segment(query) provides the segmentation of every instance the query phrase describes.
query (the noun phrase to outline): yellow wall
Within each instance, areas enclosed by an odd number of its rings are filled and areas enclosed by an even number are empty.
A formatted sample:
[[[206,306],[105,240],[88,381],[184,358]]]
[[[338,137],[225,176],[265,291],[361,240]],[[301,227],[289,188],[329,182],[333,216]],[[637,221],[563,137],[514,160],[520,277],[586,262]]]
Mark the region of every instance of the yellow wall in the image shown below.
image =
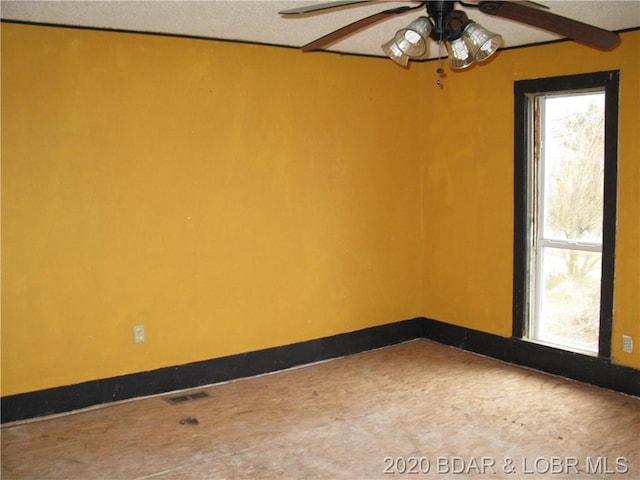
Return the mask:
[[[419,76],[375,59],[303,54],[296,50],[163,37],[2,24],[2,395],[7,395],[201,360],[316,338],[420,316],[420,262],[415,258],[422,245],[414,227],[420,223],[419,156],[415,156],[414,122],[405,109],[414,102]],[[145,324],[147,343],[133,345],[132,325]]]
[[[513,183],[513,80],[618,68],[622,70],[619,216],[614,333],[631,332],[640,344],[638,293],[638,149],[638,32],[625,34],[622,47],[606,55],[569,43],[502,52],[490,65],[459,74],[449,72],[443,91],[436,87],[435,63],[416,64],[407,72],[387,60],[302,53],[294,50],[174,38],[5,24],[2,35],[2,396],[292,343],[424,315],[436,319],[506,336],[511,334]],[[640,356],[623,354],[616,343],[613,352],[618,362],[640,368]],[[146,326],[147,343],[133,345],[131,327],[140,322]]]
[[[442,91],[436,87],[435,64],[425,64],[423,74],[427,87],[422,106],[433,113],[427,120],[428,139],[423,170],[425,244],[424,269],[425,316],[447,322],[508,337],[512,331],[513,240],[513,82],[517,80],[619,69],[621,73],[619,127],[618,227],[617,231],[613,334],[613,356],[616,363],[640,368],[640,164],[640,82],[638,62],[640,55],[640,32],[622,33],[622,43],[615,51],[604,53],[569,41],[536,47],[502,51],[487,64],[459,73],[449,72]],[[628,354],[621,351],[622,333],[633,335],[636,340],[635,354]]]

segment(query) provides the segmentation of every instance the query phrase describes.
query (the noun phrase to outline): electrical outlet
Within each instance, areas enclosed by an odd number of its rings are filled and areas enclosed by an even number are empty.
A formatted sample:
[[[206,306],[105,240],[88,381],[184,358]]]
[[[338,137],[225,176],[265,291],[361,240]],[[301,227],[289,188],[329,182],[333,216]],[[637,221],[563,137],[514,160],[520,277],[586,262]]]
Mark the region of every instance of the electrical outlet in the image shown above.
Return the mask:
[[[145,340],[145,336],[144,325],[139,324],[141,325],[134,325],[133,328],[133,339],[134,343],[143,343]]]
[[[626,335],[622,334],[622,348],[623,352],[629,353],[633,353],[633,337]]]

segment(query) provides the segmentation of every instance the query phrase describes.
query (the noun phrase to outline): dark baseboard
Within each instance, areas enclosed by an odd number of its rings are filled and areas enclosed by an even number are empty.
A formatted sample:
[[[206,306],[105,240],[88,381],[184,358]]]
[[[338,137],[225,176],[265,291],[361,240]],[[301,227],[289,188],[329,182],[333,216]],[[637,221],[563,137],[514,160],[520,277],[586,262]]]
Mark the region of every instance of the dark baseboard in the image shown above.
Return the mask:
[[[640,370],[614,364],[607,358],[595,357],[557,349],[512,337],[508,338],[424,318],[424,337],[435,341],[518,365],[624,393],[629,395],[640,396]]]
[[[579,354],[560,350],[547,346],[536,344],[513,337],[510,341],[512,345],[512,363],[528,367],[593,385],[631,395],[640,397],[640,370],[629,367],[613,364],[610,359]]]
[[[353,354],[422,337],[423,319],[418,318],[303,342],[172,367],[161,368],[156,370],[97,380],[71,385],[1,397],[1,423],[66,412],[106,403],[190,388],[277,371],[314,362]]]
[[[414,339],[423,338],[514,364],[531,368],[635,396],[640,396],[640,370],[613,364],[608,360],[559,350],[514,338],[507,338],[425,318],[418,318],[303,342],[177,366],[42,390],[1,397],[1,419],[2,423],[67,412],[106,403],[202,386],[277,371],[318,361],[349,355]]]

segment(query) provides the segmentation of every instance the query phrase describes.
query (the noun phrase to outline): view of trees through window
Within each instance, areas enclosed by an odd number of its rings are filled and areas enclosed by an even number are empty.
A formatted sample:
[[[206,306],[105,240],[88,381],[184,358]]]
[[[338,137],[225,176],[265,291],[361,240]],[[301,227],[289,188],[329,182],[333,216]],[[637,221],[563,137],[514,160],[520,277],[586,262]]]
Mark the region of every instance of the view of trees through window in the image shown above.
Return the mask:
[[[533,339],[593,353],[598,351],[602,249],[604,158],[604,92],[586,92],[581,94],[547,95],[538,97],[536,103],[537,131],[536,133],[538,158],[533,215],[535,236],[532,262],[534,269],[530,319],[532,324],[529,330]]]

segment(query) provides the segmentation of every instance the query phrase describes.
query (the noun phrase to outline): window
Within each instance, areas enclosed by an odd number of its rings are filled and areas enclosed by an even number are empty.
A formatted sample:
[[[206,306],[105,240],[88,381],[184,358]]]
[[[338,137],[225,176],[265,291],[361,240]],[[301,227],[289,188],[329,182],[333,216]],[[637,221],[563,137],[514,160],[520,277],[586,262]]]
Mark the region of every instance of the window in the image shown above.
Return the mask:
[[[562,349],[590,355],[611,357],[611,337],[616,201],[618,72],[600,72],[593,74],[520,81],[515,83],[515,225],[514,248],[514,336]]]

